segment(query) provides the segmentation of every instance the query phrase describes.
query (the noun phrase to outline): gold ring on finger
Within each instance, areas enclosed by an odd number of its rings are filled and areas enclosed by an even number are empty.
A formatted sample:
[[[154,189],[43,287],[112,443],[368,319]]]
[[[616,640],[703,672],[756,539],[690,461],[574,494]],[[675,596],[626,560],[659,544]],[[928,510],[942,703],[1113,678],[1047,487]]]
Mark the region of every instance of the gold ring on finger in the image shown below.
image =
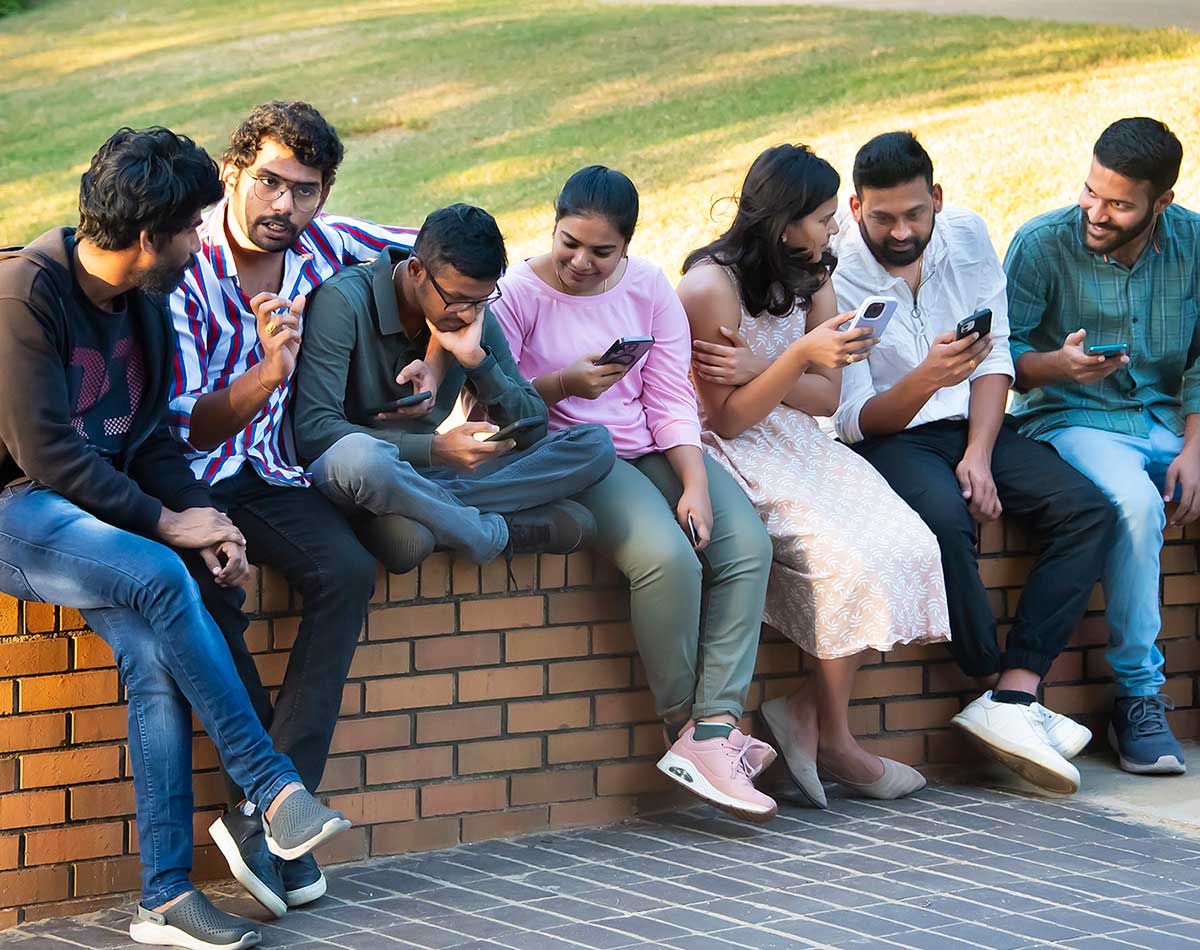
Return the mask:
[[[969,365],[970,369],[974,370],[975,369],[977,364],[975,360],[971,359],[970,361],[969,359]]]
[[[853,364],[855,356],[852,354],[846,356],[846,360],[845,361],[847,365]]]
[[[278,329],[278,325],[274,322],[269,322],[266,328],[268,335],[274,335]]]

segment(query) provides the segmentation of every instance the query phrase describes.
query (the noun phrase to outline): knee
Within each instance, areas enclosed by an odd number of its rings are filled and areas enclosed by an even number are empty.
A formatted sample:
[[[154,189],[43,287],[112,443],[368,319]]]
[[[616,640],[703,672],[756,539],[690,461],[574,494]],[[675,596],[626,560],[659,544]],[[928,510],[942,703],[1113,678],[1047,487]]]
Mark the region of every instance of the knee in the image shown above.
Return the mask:
[[[725,569],[735,569],[742,573],[751,574],[760,574],[765,577],[769,573],[774,555],[773,543],[767,529],[756,516],[753,522],[738,525],[732,539],[732,543],[722,553],[726,555],[724,561]]]
[[[368,551],[383,564],[390,573],[403,574],[416,568],[435,549],[435,538],[426,527],[402,515],[383,515],[364,518],[356,525],[359,539]]]
[[[942,500],[926,509],[920,510],[920,515],[942,550],[963,547],[973,550],[975,537],[975,524],[965,504],[960,499],[956,498]]]
[[[637,589],[661,582],[674,596],[690,590],[700,591],[704,570],[697,556],[682,531],[678,529],[664,533],[653,539],[640,539],[636,547],[636,559],[631,563],[619,565],[630,581],[631,588]]]
[[[377,565],[375,556],[366,549],[348,528],[343,537],[330,540],[316,569],[319,581],[329,589],[340,592],[352,600],[365,600],[369,598],[374,587]]]
[[[400,463],[395,448],[388,443],[364,433],[353,433],[344,437],[330,447],[320,461],[325,479],[343,487],[354,490],[363,485],[375,484],[388,477],[390,472]]]

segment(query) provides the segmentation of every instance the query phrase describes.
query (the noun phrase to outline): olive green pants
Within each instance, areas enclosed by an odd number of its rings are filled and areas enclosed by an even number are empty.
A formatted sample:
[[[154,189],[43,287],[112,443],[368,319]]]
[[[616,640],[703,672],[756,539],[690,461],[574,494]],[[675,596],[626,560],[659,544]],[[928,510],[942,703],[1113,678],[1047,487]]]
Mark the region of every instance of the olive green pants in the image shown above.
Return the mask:
[[[772,553],[771,539],[750,501],[723,468],[704,454],[714,521],[710,545],[698,555],[675,518],[674,510],[682,493],[682,484],[664,454],[654,453],[629,461],[619,459],[609,476],[576,498],[593,512],[598,528],[594,549],[611,560],[630,583],[632,627],[660,717],[672,720],[729,714],[740,718],[754,669]]]

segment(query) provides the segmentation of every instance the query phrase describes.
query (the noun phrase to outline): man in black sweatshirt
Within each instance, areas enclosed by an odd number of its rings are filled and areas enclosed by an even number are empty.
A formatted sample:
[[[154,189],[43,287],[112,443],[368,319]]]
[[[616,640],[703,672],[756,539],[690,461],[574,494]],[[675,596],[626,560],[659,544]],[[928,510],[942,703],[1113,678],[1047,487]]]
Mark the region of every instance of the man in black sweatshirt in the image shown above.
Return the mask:
[[[15,597],[76,607],[112,648],[129,699],[129,746],[143,863],[142,898],[129,931],[138,943],[239,948],[261,941],[255,924],[217,911],[189,882],[192,852],[191,707],[213,740],[227,769],[264,811],[273,850],[290,854],[310,849],[349,824],[307,795],[289,758],[275,752],[246,694],[227,647],[177,550],[220,584],[236,588],[247,575],[244,537],[212,504],[206,484],[195,479],[164,423],[175,346],[164,294],[174,288],[199,245],[195,230],[202,208],[222,196],[215,163],[192,141],[161,127],[140,131],[121,129],[97,152],[80,183],[80,226],[51,230],[23,248],[0,251],[0,590]]]

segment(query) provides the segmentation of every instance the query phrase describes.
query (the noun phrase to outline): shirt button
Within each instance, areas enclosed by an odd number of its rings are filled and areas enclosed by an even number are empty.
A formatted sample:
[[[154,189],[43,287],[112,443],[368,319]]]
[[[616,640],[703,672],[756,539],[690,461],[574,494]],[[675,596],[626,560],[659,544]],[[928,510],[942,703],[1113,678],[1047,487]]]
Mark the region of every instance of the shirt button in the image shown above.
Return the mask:
[[[1131,321],[1132,324],[1137,324],[1138,321],[1137,318],[1132,318]]]

